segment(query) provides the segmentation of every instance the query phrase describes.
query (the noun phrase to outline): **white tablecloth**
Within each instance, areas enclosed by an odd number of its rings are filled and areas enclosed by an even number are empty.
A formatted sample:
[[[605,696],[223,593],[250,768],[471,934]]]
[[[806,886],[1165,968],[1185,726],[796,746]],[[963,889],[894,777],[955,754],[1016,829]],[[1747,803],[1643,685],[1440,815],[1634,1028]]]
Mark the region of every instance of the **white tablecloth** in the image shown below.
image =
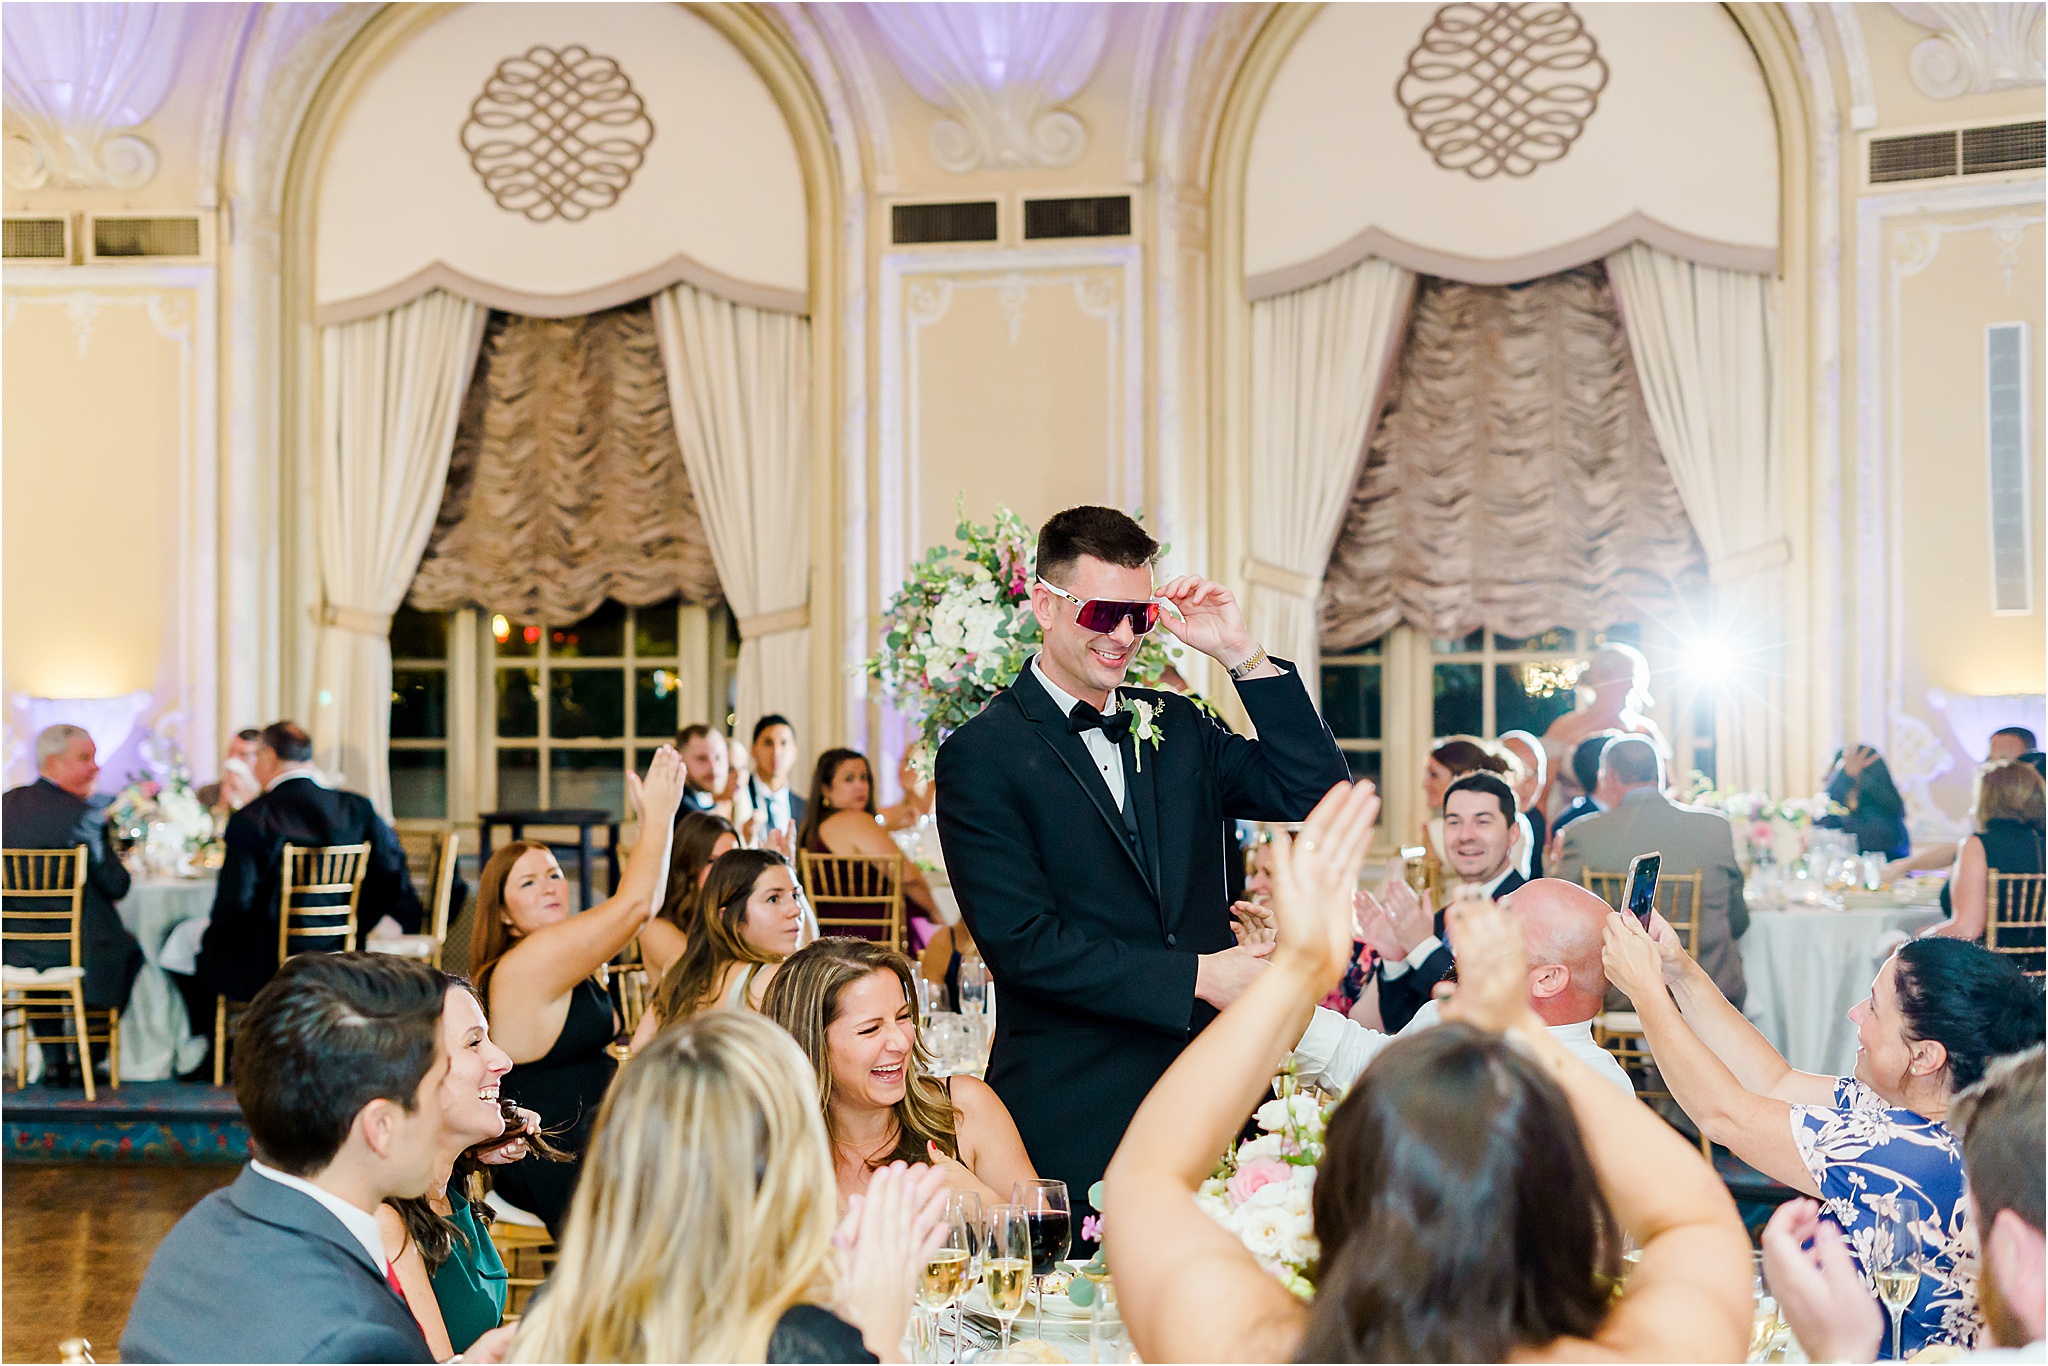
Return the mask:
[[[1746,1016],[1796,1069],[1843,1077],[1853,1072],[1858,1039],[1846,1013],[1866,996],[1881,960],[1877,943],[1890,930],[1913,934],[1942,918],[1939,909],[1896,905],[1851,909],[1754,910],[1748,930],[1738,942],[1747,981]]]
[[[121,1021],[122,1080],[159,1081],[197,1066],[204,1058],[207,1041],[193,1032],[182,997],[165,975],[160,956],[173,930],[188,921],[205,919],[211,912],[216,879],[206,876],[197,878],[137,878],[117,907],[122,921],[141,944],[145,958]],[[198,1023],[201,1030],[211,1031],[211,1020]]]

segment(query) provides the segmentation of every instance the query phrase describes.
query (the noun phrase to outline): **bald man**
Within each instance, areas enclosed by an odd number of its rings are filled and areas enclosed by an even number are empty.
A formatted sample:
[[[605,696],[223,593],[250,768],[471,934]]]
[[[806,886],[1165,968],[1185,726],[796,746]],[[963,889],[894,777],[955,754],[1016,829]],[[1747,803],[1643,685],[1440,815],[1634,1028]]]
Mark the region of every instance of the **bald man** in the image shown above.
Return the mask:
[[[1499,901],[1520,923],[1529,963],[1529,1005],[1562,1045],[1615,1085],[1633,1095],[1633,1085],[1613,1056],[1593,1040],[1592,1021],[1600,1013],[1607,985],[1601,958],[1602,931],[1611,908],[1596,895],[1563,880],[1543,879],[1527,883]],[[1338,1091],[1348,1087],[1391,1039],[1332,1011],[1319,1007],[1294,1052],[1299,1077]],[[1440,1022],[1435,1000],[1426,1003],[1400,1032],[1404,1036]]]

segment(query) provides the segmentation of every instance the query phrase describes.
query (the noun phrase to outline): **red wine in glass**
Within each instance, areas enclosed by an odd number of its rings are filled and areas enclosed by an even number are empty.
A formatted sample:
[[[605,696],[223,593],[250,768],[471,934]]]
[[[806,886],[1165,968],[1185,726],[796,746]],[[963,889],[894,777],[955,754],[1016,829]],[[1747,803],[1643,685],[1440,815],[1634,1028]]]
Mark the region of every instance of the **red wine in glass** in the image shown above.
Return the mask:
[[[1026,1215],[1033,1260],[1032,1275],[1047,1276],[1068,1256],[1071,1246],[1071,1215],[1065,1210],[1031,1210]]]

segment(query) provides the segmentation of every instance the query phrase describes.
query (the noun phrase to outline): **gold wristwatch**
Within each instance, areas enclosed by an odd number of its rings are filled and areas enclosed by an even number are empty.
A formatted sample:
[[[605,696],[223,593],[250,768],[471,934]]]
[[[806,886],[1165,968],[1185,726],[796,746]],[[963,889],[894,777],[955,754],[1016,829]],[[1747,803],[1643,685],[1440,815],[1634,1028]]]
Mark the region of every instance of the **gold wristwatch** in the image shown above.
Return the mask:
[[[1270,659],[1264,646],[1259,646],[1249,658],[1239,665],[1228,670],[1235,681],[1244,681],[1265,664]]]

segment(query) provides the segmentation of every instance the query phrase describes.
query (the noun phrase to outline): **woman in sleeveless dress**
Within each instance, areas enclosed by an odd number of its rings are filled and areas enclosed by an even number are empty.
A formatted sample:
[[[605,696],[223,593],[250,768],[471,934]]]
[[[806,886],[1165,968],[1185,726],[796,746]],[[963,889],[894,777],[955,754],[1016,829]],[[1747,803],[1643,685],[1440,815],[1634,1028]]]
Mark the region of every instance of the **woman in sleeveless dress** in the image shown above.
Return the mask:
[[[1948,883],[1943,888],[1941,902],[1951,916],[1924,933],[1979,941],[1985,940],[1990,898],[1990,873],[2037,874],[2044,872],[2044,786],[2041,774],[2021,761],[2003,761],[1984,765],[1977,776],[1977,796],[1973,804],[1978,831],[1960,845]],[[2040,946],[2044,940],[2041,928],[2036,926],[2002,935],[2001,944],[2019,943]],[[2022,954],[2017,961],[2023,971],[2040,972],[2043,954]]]
[[[836,747],[820,754],[797,838],[797,848],[810,853],[886,857],[903,852],[884,830],[875,804],[872,772],[867,758],[857,750]],[[907,915],[914,921],[921,920],[933,930],[944,922],[922,870],[906,859],[903,880]],[[929,932],[914,937],[914,947],[920,947],[929,937]]]
[[[503,1081],[502,1094],[540,1114],[543,1128],[563,1150],[579,1156],[616,1066],[607,1049],[619,1030],[610,997],[596,974],[633,940],[660,905],[669,859],[669,841],[684,783],[681,761],[671,746],[657,751],[644,784],[632,783],[641,832],[613,897],[579,914],[572,914],[566,880],[550,849],[536,841],[518,841],[494,853],[479,876],[473,959],[489,1010],[494,1038],[515,1063]],[[540,1218],[557,1238],[580,1168],[580,1161],[560,1164],[522,1164],[497,1175],[496,1187],[506,1200]]]
[[[736,849],[713,862],[698,899],[683,956],[665,974],[635,1033],[633,1044],[636,1053],[662,1029],[716,1006],[733,1006],[756,1010],[779,964],[802,944],[806,929],[804,905],[788,862],[772,850]]]

